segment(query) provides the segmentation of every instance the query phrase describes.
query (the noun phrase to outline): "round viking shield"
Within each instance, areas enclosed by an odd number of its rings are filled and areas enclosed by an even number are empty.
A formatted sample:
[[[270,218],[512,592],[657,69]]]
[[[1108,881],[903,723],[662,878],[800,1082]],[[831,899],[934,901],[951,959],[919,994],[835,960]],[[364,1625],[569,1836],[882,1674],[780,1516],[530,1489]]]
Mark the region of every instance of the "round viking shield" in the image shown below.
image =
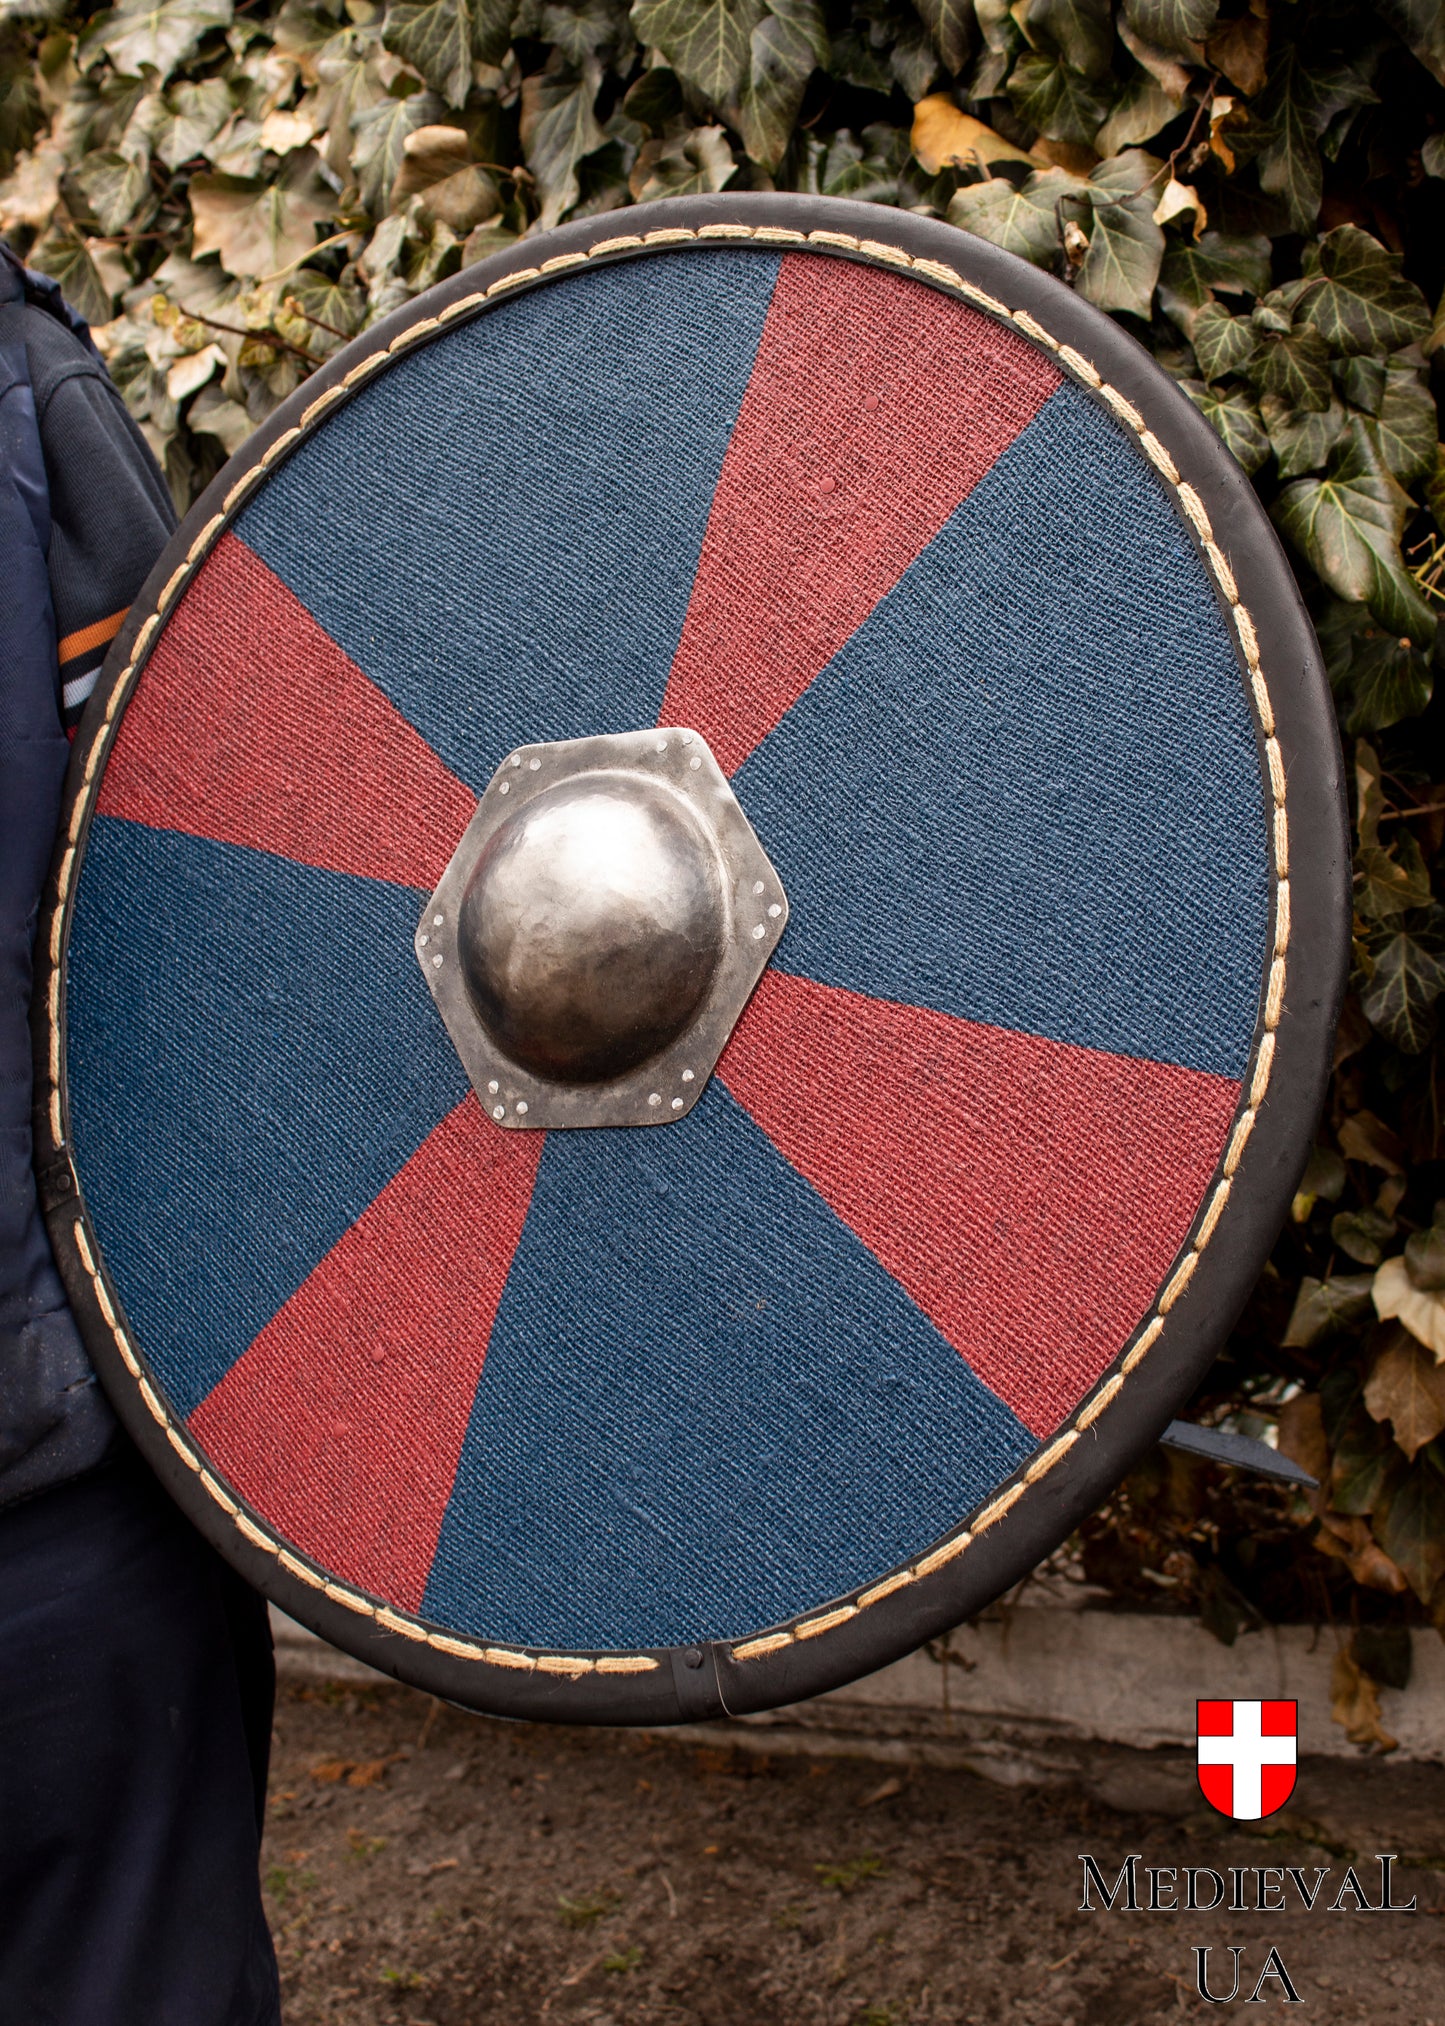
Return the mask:
[[[761,1709],[844,1683],[962,1620],[1062,1539],[1163,1427],[1214,1353],[1264,1259],[1305,1155],[1324,1082],[1345,954],[1347,848],[1332,711],[1304,609],[1249,484],[1192,406],[1127,335],[1052,279],[937,222],[850,202],[721,195],[574,223],[460,273],[350,345],[269,420],[195,507],[131,612],[82,729],[39,960],[38,1163],[54,1243],[93,1358],[128,1428],[190,1518],[271,1599],[338,1645],[443,1697],[507,1715],[641,1723]]]

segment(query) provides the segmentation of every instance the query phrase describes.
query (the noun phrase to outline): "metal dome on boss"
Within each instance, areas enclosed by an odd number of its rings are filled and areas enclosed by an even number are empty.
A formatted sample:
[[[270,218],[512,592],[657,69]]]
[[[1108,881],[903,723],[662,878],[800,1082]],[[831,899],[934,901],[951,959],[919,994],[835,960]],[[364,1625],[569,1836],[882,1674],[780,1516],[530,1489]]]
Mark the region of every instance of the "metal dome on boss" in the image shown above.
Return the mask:
[[[482,1710],[580,1720],[653,1722],[761,1709],[848,1681],[975,1612],[1066,1535],[1162,1430],[1214,1353],[1263,1261],[1309,1146],[1344,969],[1347,859],[1333,718],[1308,624],[1267,521],[1209,427],[1128,337],[1054,281],[934,221],[860,205],[758,195],[685,200],[562,227],[461,273],[342,351],[267,424],[197,504],[119,638],[78,747],[41,959],[39,1161],[52,1233],[89,1346],[129,1427],[189,1514],[278,1604],[375,1665]]]
[[[415,942],[423,973],[486,1113],[499,1124],[531,1127],[668,1123],[692,1109],[787,920],[783,888],[704,740],[694,732],[673,728],[520,749],[502,763],[422,916]]]

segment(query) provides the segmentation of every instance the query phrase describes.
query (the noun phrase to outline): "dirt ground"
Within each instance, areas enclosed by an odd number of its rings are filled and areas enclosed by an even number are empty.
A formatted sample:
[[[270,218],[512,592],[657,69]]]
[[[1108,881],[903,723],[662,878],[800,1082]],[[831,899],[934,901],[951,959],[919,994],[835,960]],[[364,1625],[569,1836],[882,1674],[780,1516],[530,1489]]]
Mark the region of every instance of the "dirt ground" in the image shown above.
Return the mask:
[[[1010,1788],[965,1772],[783,1756],[660,1737],[507,1724],[467,1716],[402,1688],[290,1679],[280,1691],[265,1869],[289,2026],[499,2026],[545,2020],[563,2026],[753,2026],[994,2026],[1128,2026],[1238,2010],[1204,2005],[1195,1991],[1195,1944],[1212,1944],[1211,1989],[1230,1990],[1229,1944],[1241,1945],[1241,2003],[1276,1946],[1300,2001],[1287,2015],[1351,2025],[1445,2026],[1445,1768],[1313,1760],[1302,1768],[1295,1807],[1252,1834],[1231,1827],[1201,1803],[1182,1755],[1091,1748],[1066,1784]],[[1085,1851],[1110,1880],[1130,1852],[1155,1865],[1335,1867],[1316,1910],[1224,1915],[1079,1911]],[[1378,1897],[1377,1852],[1400,1853],[1394,1897],[1419,1899],[1415,1917],[1324,1911],[1352,1858],[1371,1901]],[[1265,2007],[1285,2004],[1276,1979],[1264,1987]]]

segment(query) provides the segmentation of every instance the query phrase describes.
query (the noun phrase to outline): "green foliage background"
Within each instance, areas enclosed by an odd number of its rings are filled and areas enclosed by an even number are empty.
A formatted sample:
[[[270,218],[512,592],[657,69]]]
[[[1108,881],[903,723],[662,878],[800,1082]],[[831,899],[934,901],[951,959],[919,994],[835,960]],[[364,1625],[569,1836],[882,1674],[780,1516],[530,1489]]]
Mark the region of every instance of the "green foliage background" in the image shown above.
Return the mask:
[[[1445,482],[1436,405],[1445,323],[1445,4],[1421,0],[634,0],[126,0],[91,14],[62,0],[0,0],[0,229],[88,316],[182,507],[267,413],[344,340],[455,269],[540,227],[666,194],[779,187],[863,198],[947,218],[1045,268],[1123,322],[1183,386],[1252,475],[1296,562],[1324,644],[1356,795],[1355,968],[1321,1140],[1270,1269],[1198,1403],[1199,1411],[1269,1428],[1322,1474],[1322,1494],[1293,1504],[1158,1468],[1135,1479],[1084,1534],[1085,1567],[1120,1595],[1151,1591],[1205,1612],[1225,1635],[1253,1617],[1333,1613],[1356,1627],[1357,1729],[1371,1743],[1370,1685],[1402,1664],[1379,1627],[1445,1606],[1445,1153],[1437,1011],[1445,990],[1445,909],[1432,890],[1445,824],[1438,678],[1445,602]]]

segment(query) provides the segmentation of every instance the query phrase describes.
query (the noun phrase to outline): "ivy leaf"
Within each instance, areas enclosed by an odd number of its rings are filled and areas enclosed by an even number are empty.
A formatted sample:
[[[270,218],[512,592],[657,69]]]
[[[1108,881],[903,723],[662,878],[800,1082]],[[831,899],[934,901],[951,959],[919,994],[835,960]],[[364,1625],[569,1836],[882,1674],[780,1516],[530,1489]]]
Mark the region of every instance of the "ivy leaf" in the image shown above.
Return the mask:
[[[1012,16],[1011,0],[974,0],[974,14],[984,45],[964,88],[965,96],[972,102],[981,102],[999,94],[1022,42],[1022,34]]]
[[[1428,908],[1431,903],[1431,879],[1419,846],[1406,830],[1387,851],[1375,843],[1362,843],[1356,857],[1356,907],[1368,922],[1386,922],[1398,914],[1409,914],[1413,908]]]
[[[1276,457],[1280,478],[1290,478],[1322,469],[1344,430],[1347,418],[1343,404],[1333,396],[1327,409],[1317,411],[1298,409],[1278,395],[1268,394],[1261,399],[1260,410]]]
[[[199,155],[219,133],[233,112],[231,90],[222,78],[208,78],[198,83],[180,82],[155,103],[146,127],[152,151],[167,168],[174,169]]]
[[[1109,110],[1111,95],[1106,86],[1091,80],[1062,61],[1028,51],[1019,58],[1007,83],[1008,95],[1019,118],[1044,137],[1090,147]]]
[[[1323,1433],[1330,1449],[1337,1449],[1343,1440],[1348,1426],[1357,1415],[1365,1421],[1367,1431],[1373,1432],[1367,1416],[1363,1416],[1361,1396],[1365,1376],[1352,1359],[1342,1358],[1327,1364],[1320,1377],[1318,1395]],[[1351,1276],[1351,1280],[1366,1280],[1373,1286],[1373,1275]]]
[[[1220,305],[1210,302],[1202,307],[1194,321],[1191,338],[1196,357],[1206,379],[1212,383],[1242,370],[1254,356],[1259,344],[1258,335],[1249,319],[1232,315]]]
[[[749,60],[751,35],[764,16],[763,0],[636,0],[630,19],[641,42],[659,49],[684,81],[693,85],[705,98],[718,105],[729,103],[740,89]]]
[[[1361,844],[1355,858],[1355,903],[1357,911],[1368,921],[1385,921],[1430,902],[1429,877],[1414,877],[1421,869],[1404,865],[1388,850],[1375,843]]]
[[[1445,84],[1445,17],[1437,0],[1374,0],[1374,9],[1396,32],[1409,49],[1440,83]]]
[[[931,39],[919,24],[908,22],[899,31],[888,50],[888,68],[892,78],[899,84],[910,101],[916,101],[926,93],[937,75],[938,59]]]
[[[117,73],[136,75],[143,69],[154,70],[163,82],[211,30],[230,26],[233,16],[233,0],[164,0],[162,5],[151,5],[148,0],[123,0],[115,9],[102,12],[80,40],[81,62],[88,69],[102,52],[108,56]]]
[[[656,134],[661,134],[669,123],[681,117],[684,107],[681,89],[675,73],[667,65],[660,64],[645,70],[623,97],[622,109],[627,118]]]
[[[352,160],[358,176],[362,202],[373,217],[382,218],[402,164],[407,136],[422,127],[437,124],[443,109],[437,97],[429,92],[414,92],[403,98],[386,97],[380,104],[359,115],[356,121],[356,139]]]
[[[970,0],[915,0],[915,6],[946,68],[955,76],[961,71],[973,46],[975,18]]]
[[[1123,15],[1130,28],[1145,42],[1180,55],[1193,62],[1202,61],[1202,46],[1212,31],[1218,12],[1218,0],[1125,0]]]
[[[353,170],[353,136],[363,116],[387,100],[377,61],[381,43],[374,33],[348,28],[329,38],[317,55],[316,66],[319,83],[317,118],[328,130],[322,157],[333,174],[349,180]]]
[[[1337,1151],[1330,1146],[1317,1144],[1311,1152],[1291,1206],[1291,1219],[1298,1224],[1307,1222],[1319,1200],[1336,1202],[1343,1191],[1347,1177],[1345,1165]]]
[[[876,126],[865,130],[865,136],[879,139],[879,152],[869,153],[844,129],[825,147],[809,139],[810,149],[799,186],[824,195],[854,196],[868,200],[897,202],[899,179],[906,164],[907,150],[905,137],[897,130]]]
[[[1436,1028],[1435,1003],[1445,982],[1445,968],[1410,936],[1402,932],[1391,940],[1377,958],[1373,975],[1360,1001],[1373,1028],[1404,1055],[1421,1055],[1430,1045]],[[1404,1314],[1399,1308],[1388,1313]]]
[[[791,39],[795,62],[801,65],[806,56],[814,67],[827,67],[830,55],[829,39],[822,8],[818,0],[769,0],[771,14]]]
[[[779,167],[787,148],[810,76],[815,68],[828,62],[829,46],[821,9],[814,0],[774,0],[773,10],[754,28],[750,39],[749,68],[739,101],[739,130],[749,157],[771,171]]]
[[[1437,457],[1438,412],[1423,376],[1415,367],[1392,367],[1386,372],[1384,392],[1375,424],[1376,437],[1387,466],[1406,487],[1434,471]]]
[[[1268,312],[1265,305],[1258,305],[1252,319],[1263,340],[1250,365],[1250,378],[1261,396],[1272,395],[1291,407],[1319,412],[1328,409],[1334,393],[1328,370],[1328,352],[1323,338],[1314,329],[1287,329],[1281,333],[1270,330],[1265,322]]]
[[[1345,689],[1357,641],[1377,630],[1369,606],[1353,606],[1341,598],[1325,598],[1315,620],[1315,636],[1325,660],[1325,670],[1331,689]],[[1356,749],[1356,781],[1360,776],[1360,750]],[[1375,837],[1366,837],[1366,843],[1377,843]]]
[[[452,106],[462,106],[471,87],[473,60],[496,64],[509,44],[513,8],[510,0],[393,0],[386,12],[383,36],[385,47],[411,65]]]
[[[1015,8],[1014,15],[1032,48],[1057,57],[1084,76],[1098,81],[1110,73],[1114,36],[1110,0],[1025,0],[1024,6]]]
[[[466,267],[493,253],[507,249],[514,245],[520,236],[519,232],[507,223],[505,215],[497,220],[486,220],[469,234],[462,247],[461,266]],[[516,216],[515,204],[510,215]]]
[[[722,126],[711,126],[648,142],[640,151],[631,177],[631,194],[640,202],[664,196],[706,193],[723,189],[736,173],[737,167]]]
[[[1386,1347],[1378,1355],[1363,1393],[1366,1409],[1375,1421],[1392,1423],[1395,1442],[1411,1462],[1421,1448],[1445,1430],[1445,1365],[1439,1365],[1409,1333],[1403,1329],[1393,1333]]]
[[[217,172],[245,179],[261,177],[265,169],[264,150],[261,141],[262,123],[241,112],[233,117],[204,151],[206,159]]]
[[[1303,293],[1297,315],[1320,332],[1332,351],[1344,356],[1392,352],[1427,336],[1430,321],[1428,307],[1419,289],[1401,275],[1399,259],[1359,227],[1347,224],[1337,227],[1304,253],[1303,271],[1316,285]]]
[[[1332,1218],[1330,1229],[1333,1243],[1350,1258],[1369,1267],[1378,1267],[1385,1255],[1386,1248],[1397,1234],[1398,1226],[1395,1220],[1372,1208],[1341,1213]]]
[[[1239,388],[1222,389],[1214,388],[1201,381],[1186,379],[1180,382],[1181,388],[1196,405],[1246,472],[1252,476],[1269,458],[1271,445],[1258,408],[1247,392]]]
[[[271,184],[217,175],[193,175],[189,190],[194,226],[192,253],[195,260],[216,251],[226,272],[239,277],[262,279],[294,265],[315,246],[315,226],[334,217],[336,198],[316,172],[315,156],[308,150],[288,158],[279,176]]]
[[[1094,145],[1101,156],[1107,158],[1126,148],[1150,140],[1178,114],[1181,105],[1146,70],[1136,68],[1122,96],[1097,134]]]
[[[67,299],[90,324],[108,324],[112,314],[112,296],[102,281],[89,250],[81,237],[68,227],[57,224],[44,234],[27,256],[29,264],[59,283]]]
[[[1424,504],[1434,519],[1438,529],[1445,533],[1445,444],[1438,444],[1434,466],[1422,487]]]
[[[1302,1279],[1291,1315],[1281,1342],[1285,1348],[1309,1348],[1324,1337],[1348,1328],[1363,1318],[1370,1310],[1373,1275],[1333,1276],[1324,1281],[1308,1277]]]
[[[254,425],[250,416],[242,405],[226,396],[220,382],[213,380],[201,390],[187,411],[187,426],[196,436],[211,436],[220,442],[226,456],[233,455],[253,432]]]
[[[1424,140],[1421,149],[1421,162],[1426,174],[1436,178],[1445,178],[1445,134],[1433,133]]]
[[[1384,462],[1363,418],[1352,418],[1324,477],[1300,479],[1284,487],[1275,504],[1274,517],[1286,536],[1305,556],[1330,590],[1345,600],[1368,603],[1382,623],[1401,636],[1430,640],[1434,632],[1434,617],[1405,571],[1399,541],[1411,502]]]
[[[1356,1410],[1339,1430],[1333,1453],[1330,1476],[1330,1506],[1338,1513],[1355,1516],[1369,1516],[1386,1497],[1404,1468],[1399,1451],[1390,1436],[1367,1414]]]
[[[542,9],[539,38],[550,44],[572,63],[579,65],[618,41],[620,25],[618,11],[609,0],[583,0],[583,4],[549,4]],[[516,0],[490,0],[490,4],[505,4],[509,11],[496,58],[483,58],[487,61],[498,61],[504,53],[510,33],[524,33],[520,20],[513,24],[509,9]]]
[[[116,235],[133,220],[140,225],[147,223],[153,206],[149,203],[151,188],[148,163],[144,152],[101,151],[86,157],[67,181],[83,193],[85,207],[101,234]]]
[[[1259,183],[1263,190],[1284,200],[1291,229],[1308,233],[1314,228],[1322,197],[1322,169],[1318,141],[1331,120],[1348,107],[1376,102],[1376,95],[1360,72],[1346,65],[1322,71],[1308,69],[1296,43],[1285,43],[1271,65],[1266,90],[1257,102],[1256,125],[1263,144],[1259,156]]]
[[[1379,731],[1422,713],[1428,706],[1434,689],[1428,656],[1412,645],[1385,632],[1356,643],[1351,665],[1353,697],[1345,728],[1353,733]],[[1400,908],[1424,905],[1429,901],[1429,882],[1425,879],[1422,897],[1402,900]],[[1404,890],[1408,894],[1419,890],[1407,881]]]
[[[1403,826],[1396,831],[1392,849],[1400,866],[1413,908],[1430,909],[1433,900],[1430,872],[1418,842],[1408,827]],[[1423,933],[1419,939],[1429,947]]]
[[[1368,415],[1377,416],[1383,401],[1385,389],[1386,365],[1385,360],[1372,356],[1359,355],[1333,360],[1330,367],[1331,375],[1344,398],[1355,408]]]
[[[859,90],[874,92],[886,96],[893,88],[895,80],[882,51],[855,26],[840,35],[833,35],[831,71],[832,77]]]
[[[153,280],[165,293],[184,317],[219,316],[228,321],[239,321],[228,311],[242,291],[240,283],[226,274],[218,264],[210,261],[199,263],[182,254],[171,254],[156,271]]]
[[[1084,183],[1061,169],[1032,174],[1018,190],[1004,176],[960,188],[949,205],[950,221],[1042,268],[1051,266],[1059,253],[1061,244],[1058,205],[1060,198],[1077,194]]]
[[[13,32],[3,32],[19,11],[12,6],[0,12],[0,177],[9,177],[18,155],[30,149],[44,124],[47,110],[42,103],[40,87],[45,80],[43,61],[33,65],[24,42]],[[69,57],[69,38],[59,38]]]
[[[348,339],[360,330],[365,318],[365,300],[358,291],[335,281],[319,270],[302,267],[287,282],[286,301],[299,309],[310,322],[307,348],[315,350],[326,350],[325,340],[329,337],[335,344]]]
[[[1166,313],[1187,336],[1192,336],[1193,325],[1201,309],[1215,300],[1216,294],[1245,294],[1261,298],[1269,288],[1271,268],[1271,243],[1262,235],[1228,235],[1208,229],[1197,243],[1170,245],[1160,270],[1159,299]]]
[[[1445,1289],[1445,1229],[1438,1222],[1427,1229],[1415,1233],[1407,1240],[1404,1255],[1407,1272],[1412,1283],[1422,1291],[1435,1292]]]
[[[1427,1606],[1445,1573],[1445,1478],[1422,1457],[1414,1463],[1390,1495],[1382,1514],[1378,1509],[1371,1520],[1380,1545],[1405,1575],[1417,1597]]]
[[[1102,308],[1148,317],[1164,247],[1164,235],[1154,215],[1162,166],[1146,152],[1131,149],[1093,169],[1082,195],[1089,221],[1088,243],[1075,280],[1079,291]]]
[[[580,71],[552,61],[544,71],[525,80],[522,87],[521,138],[527,164],[535,179],[542,204],[540,221],[544,228],[554,225],[578,200],[577,166],[581,160],[604,145],[606,138],[596,119],[594,106],[600,78],[596,65],[587,65]]]

